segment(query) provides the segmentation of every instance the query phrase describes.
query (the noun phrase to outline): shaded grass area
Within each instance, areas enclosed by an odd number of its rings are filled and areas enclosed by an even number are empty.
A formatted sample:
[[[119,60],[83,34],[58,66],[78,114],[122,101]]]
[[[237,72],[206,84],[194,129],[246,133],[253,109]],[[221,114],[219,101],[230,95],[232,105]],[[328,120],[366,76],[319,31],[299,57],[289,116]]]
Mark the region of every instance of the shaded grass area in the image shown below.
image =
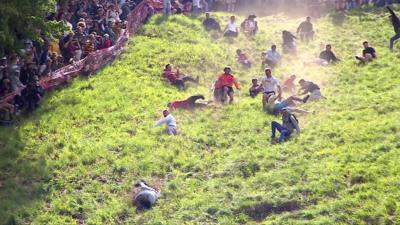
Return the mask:
[[[274,43],[281,44],[280,36],[283,29],[295,30],[301,19],[289,19],[281,15],[260,18],[260,33],[253,39],[249,40],[243,36],[233,41],[215,38],[216,34],[207,34],[202,30],[200,19],[175,16],[167,20],[157,15],[144,27],[139,35],[131,39],[126,51],[119,60],[92,77],[74,82],[70,87],[49,94],[41,108],[29,118],[22,119],[15,128],[0,128],[0,221],[14,220],[20,224],[151,224],[399,224],[399,156],[400,140],[398,68],[400,54],[388,52],[388,39],[393,33],[385,14],[379,11],[363,10],[347,15],[339,27],[332,22],[335,15],[320,19],[316,24],[317,36],[314,42],[308,44],[298,43],[299,57],[286,56],[275,73],[281,80],[294,73],[303,78],[314,80],[320,84],[327,99],[301,107],[315,113],[300,118],[303,131],[301,136],[281,145],[270,145],[270,121],[280,119],[262,113],[260,98],[250,99],[246,92],[252,77],[262,77],[261,53]],[[209,87],[225,65],[231,65],[243,87],[234,105],[212,107],[194,112],[177,111],[173,114],[178,120],[181,134],[176,137],[164,136],[161,128],[152,129],[152,125],[168,102],[199,93],[211,97]],[[138,215],[131,206],[130,192],[135,181],[142,178],[149,180],[163,180],[163,196],[153,210]],[[192,85],[184,92],[180,92],[159,78],[166,63],[178,64],[186,74],[200,75],[200,86]],[[343,62],[333,67],[304,66],[303,61],[316,57],[327,42],[331,44]],[[366,38],[378,49],[379,60],[366,66],[357,66],[352,58],[361,51],[361,44]],[[254,61],[254,67],[247,71],[235,62],[236,48],[246,50]],[[228,14],[217,14],[219,21],[228,21]]]

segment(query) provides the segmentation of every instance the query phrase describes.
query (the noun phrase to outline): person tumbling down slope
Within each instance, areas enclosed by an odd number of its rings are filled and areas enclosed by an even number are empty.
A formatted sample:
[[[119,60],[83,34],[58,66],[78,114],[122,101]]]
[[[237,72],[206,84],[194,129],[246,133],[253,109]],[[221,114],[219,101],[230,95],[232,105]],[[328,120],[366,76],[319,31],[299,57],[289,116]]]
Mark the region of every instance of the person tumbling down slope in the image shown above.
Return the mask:
[[[280,136],[278,140],[278,144],[283,142],[292,135],[294,131],[296,131],[298,135],[301,132],[297,118],[292,114],[288,108],[286,108],[281,111],[282,115],[282,124],[278,123],[279,122],[273,121],[271,124],[271,136],[272,142],[275,138],[276,132],[277,129],[280,133]]]
[[[214,91],[214,96],[216,100],[225,104],[227,96],[229,96],[229,103],[231,104],[234,100],[234,93],[233,86],[237,87],[235,88],[239,90],[240,90],[240,86],[235,77],[231,73],[231,69],[230,67],[226,67],[225,69],[224,67],[224,73],[218,77],[218,79],[215,84]]]
[[[189,109],[202,108],[207,106],[207,104],[203,103],[196,103],[196,101],[200,99],[205,100],[205,97],[202,95],[196,95],[190,97],[185,100],[179,101],[175,101],[168,103],[167,107],[168,106],[170,110],[181,109]]]
[[[304,95],[308,93],[309,93],[308,95],[304,97],[303,102],[305,103],[308,101],[314,101],[318,100],[322,97],[320,89],[320,87],[314,83],[310,81],[306,81],[303,79],[302,78],[299,82],[299,83],[301,87],[299,91],[299,92],[303,92],[299,94],[302,95]]]
[[[301,113],[308,113],[307,111],[295,108],[296,106],[296,102],[303,103],[303,99],[293,96],[291,96],[286,99],[282,101],[279,101],[279,96],[274,94],[269,94],[268,99],[266,106],[266,110],[269,114],[276,115],[280,113],[283,109],[288,108],[293,111],[295,111]]]
[[[165,124],[166,124],[166,128],[165,132],[169,135],[177,135],[177,124],[175,118],[170,114],[169,110],[164,110],[163,113],[164,118],[156,122],[154,126],[152,127],[157,127],[162,125]]]
[[[138,189],[139,189],[137,194],[134,197],[133,203],[137,208],[138,211],[141,211],[150,209],[156,202],[161,195],[160,192],[149,186],[143,181],[141,181],[134,185]]]
[[[172,66],[171,64],[167,64],[165,67],[163,76],[171,82],[171,84],[172,84],[177,87],[181,90],[184,90],[185,88],[185,83],[191,81],[189,82],[198,83],[199,81],[199,77],[196,77],[196,79],[186,75],[182,77],[180,75],[180,71],[178,66],[175,73],[172,70]]]

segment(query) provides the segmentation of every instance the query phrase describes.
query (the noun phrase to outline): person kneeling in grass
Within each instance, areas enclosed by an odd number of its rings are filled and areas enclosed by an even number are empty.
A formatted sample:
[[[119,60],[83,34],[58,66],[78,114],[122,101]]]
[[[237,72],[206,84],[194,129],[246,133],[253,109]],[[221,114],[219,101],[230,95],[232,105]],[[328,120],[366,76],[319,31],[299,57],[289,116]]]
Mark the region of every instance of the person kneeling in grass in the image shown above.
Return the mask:
[[[141,181],[136,184],[135,183],[135,187],[139,189],[137,193],[134,198],[133,204],[136,206],[138,211],[146,210],[151,208],[156,202],[160,196],[160,192],[149,186],[143,181]]]
[[[310,81],[306,81],[303,79],[302,78],[299,82],[299,83],[301,87],[299,90],[300,92],[303,91],[300,95],[304,95],[308,93],[310,94],[306,96],[305,96],[303,100],[304,104],[305,103],[308,101],[314,101],[319,100],[322,96],[320,89],[320,87],[314,83]]]
[[[164,110],[163,113],[164,118],[156,122],[154,126],[155,127],[161,126],[162,124],[166,124],[166,128],[165,132],[169,135],[177,135],[177,124],[175,118],[170,114],[169,110]]]
[[[168,103],[167,107],[168,106],[170,110],[179,109],[189,109],[202,108],[207,106],[207,104],[203,103],[196,103],[196,101],[200,99],[205,100],[205,97],[202,95],[194,95],[196,96],[192,96],[185,100],[179,101],[175,101]]]
[[[368,62],[370,62],[376,59],[377,59],[377,55],[375,49],[372,47],[370,47],[368,42],[366,40],[364,43],[363,41],[364,50],[362,52],[362,56],[355,56],[355,57],[359,62],[364,64]]]
[[[279,123],[275,121],[271,122],[271,126],[272,132],[271,139],[274,140],[275,138],[276,130],[280,131],[280,136],[277,143],[281,143],[288,139],[293,133],[296,129],[296,134],[300,134],[300,129],[298,121],[296,117],[292,114],[288,108],[285,108],[281,111],[282,115],[282,124]]]
[[[175,73],[172,70],[172,66],[171,64],[167,64],[165,67],[163,76],[168,79],[170,82],[181,90],[183,90],[185,87],[185,83],[191,81],[189,82],[198,83],[199,81],[199,77],[196,77],[196,79],[186,75],[182,77],[180,75],[180,71],[178,66]]]

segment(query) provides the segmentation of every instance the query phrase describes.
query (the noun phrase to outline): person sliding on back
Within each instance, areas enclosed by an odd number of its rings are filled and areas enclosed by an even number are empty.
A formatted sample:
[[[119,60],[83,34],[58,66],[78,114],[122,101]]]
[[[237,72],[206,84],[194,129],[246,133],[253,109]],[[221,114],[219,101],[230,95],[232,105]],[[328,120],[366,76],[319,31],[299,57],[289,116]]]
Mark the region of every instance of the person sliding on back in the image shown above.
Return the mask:
[[[168,106],[170,110],[179,109],[189,109],[202,108],[207,106],[207,104],[203,103],[196,103],[196,101],[200,99],[205,100],[205,97],[202,95],[196,95],[190,97],[185,100],[179,101],[175,101],[168,103],[167,107]]]
[[[218,77],[218,79],[215,84],[215,88],[214,93],[215,97],[221,102],[225,104],[227,96],[229,96],[229,103],[231,104],[234,100],[234,93],[233,86],[237,87],[235,88],[239,90],[240,90],[240,86],[235,77],[231,73],[231,68],[229,67],[225,67],[224,69],[224,73]]]
[[[392,9],[388,6],[387,8],[391,14],[390,18],[395,32],[396,33],[390,40],[390,50],[392,50],[393,52],[394,42],[399,39],[400,39],[400,20]]]
[[[189,76],[186,76],[186,75],[182,77],[180,76],[180,72],[179,67],[177,68],[175,74],[172,70],[172,65],[168,64],[165,67],[164,74],[163,74],[165,78],[167,78],[171,83],[172,84],[177,87],[181,90],[185,89],[185,83],[189,81],[194,83],[198,83],[199,81],[199,77],[195,77],[197,78],[195,79]]]
[[[366,41],[363,42],[364,50],[362,52],[362,56],[355,56],[356,59],[360,61],[359,62],[364,64],[368,62],[372,61],[377,58],[377,55],[375,49],[369,46],[369,43]]]

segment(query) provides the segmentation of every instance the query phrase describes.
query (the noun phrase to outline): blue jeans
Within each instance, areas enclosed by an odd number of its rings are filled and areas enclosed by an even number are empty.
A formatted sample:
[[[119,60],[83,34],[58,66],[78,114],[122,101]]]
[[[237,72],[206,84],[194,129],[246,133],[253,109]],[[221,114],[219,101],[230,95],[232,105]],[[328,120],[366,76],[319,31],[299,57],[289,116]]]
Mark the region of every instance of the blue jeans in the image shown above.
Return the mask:
[[[291,135],[292,132],[284,128],[282,125],[275,121],[274,120],[271,124],[272,130],[272,136],[274,139],[275,135],[277,129],[280,133],[279,142],[282,142]]]
[[[393,50],[394,44],[395,41],[399,39],[400,39],[400,33],[398,33],[390,39],[390,49]]]

